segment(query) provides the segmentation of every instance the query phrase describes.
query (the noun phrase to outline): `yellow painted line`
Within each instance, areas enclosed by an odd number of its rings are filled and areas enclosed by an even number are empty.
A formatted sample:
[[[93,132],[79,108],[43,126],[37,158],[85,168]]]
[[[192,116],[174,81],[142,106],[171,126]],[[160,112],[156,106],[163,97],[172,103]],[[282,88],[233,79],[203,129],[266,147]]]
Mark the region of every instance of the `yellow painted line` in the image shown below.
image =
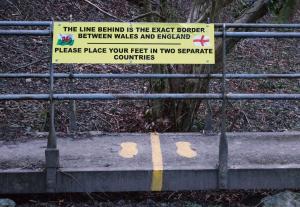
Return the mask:
[[[135,142],[124,142],[119,146],[121,146],[121,150],[119,151],[119,155],[124,158],[132,158],[138,154],[138,150],[137,145]]]
[[[191,144],[190,142],[186,142],[182,141],[180,142],[176,142],[177,151],[176,151],[179,156],[187,158],[193,158],[197,156],[197,152],[193,149],[192,150]]]
[[[162,190],[163,180],[163,161],[161,148],[159,134],[157,133],[151,133],[150,137],[151,141],[152,153],[152,160],[153,168],[152,177],[152,181],[151,190],[154,191],[160,191]]]

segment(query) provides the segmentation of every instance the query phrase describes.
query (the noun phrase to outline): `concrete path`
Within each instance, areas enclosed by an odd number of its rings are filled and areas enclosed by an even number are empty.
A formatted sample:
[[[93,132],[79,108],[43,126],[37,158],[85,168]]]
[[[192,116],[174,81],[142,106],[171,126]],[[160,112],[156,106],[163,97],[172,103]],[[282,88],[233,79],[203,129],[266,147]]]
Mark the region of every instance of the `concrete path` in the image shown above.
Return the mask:
[[[60,153],[60,164],[63,169],[108,170],[151,170],[153,167],[153,159],[161,159],[164,170],[189,169],[215,169],[217,165],[219,136],[203,136],[202,134],[190,133],[170,133],[160,134],[156,137],[160,143],[154,143],[153,137],[151,138],[150,134],[110,134],[92,133],[88,136],[78,137],[75,139],[68,137],[58,138],[58,146]],[[282,133],[228,133],[229,149],[229,166],[233,169],[237,168],[241,169],[258,168],[300,168],[300,132],[286,132]],[[10,143],[0,142],[0,171],[6,171],[20,169],[43,169],[45,160],[44,156],[47,140],[45,139],[32,139],[28,141]]]

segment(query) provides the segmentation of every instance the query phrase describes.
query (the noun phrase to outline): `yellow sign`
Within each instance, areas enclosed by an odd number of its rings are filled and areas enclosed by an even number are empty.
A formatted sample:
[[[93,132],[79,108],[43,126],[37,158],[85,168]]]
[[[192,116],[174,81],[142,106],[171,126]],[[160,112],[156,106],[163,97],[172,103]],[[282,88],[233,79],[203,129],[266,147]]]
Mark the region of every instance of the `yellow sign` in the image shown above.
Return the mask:
[[[214,34],[214,24],[178,23],[115,23],[111,22],[107,23],[85,22],[54,22],[53,35],[53,63],[92,63],[115,64],[215,64]]]

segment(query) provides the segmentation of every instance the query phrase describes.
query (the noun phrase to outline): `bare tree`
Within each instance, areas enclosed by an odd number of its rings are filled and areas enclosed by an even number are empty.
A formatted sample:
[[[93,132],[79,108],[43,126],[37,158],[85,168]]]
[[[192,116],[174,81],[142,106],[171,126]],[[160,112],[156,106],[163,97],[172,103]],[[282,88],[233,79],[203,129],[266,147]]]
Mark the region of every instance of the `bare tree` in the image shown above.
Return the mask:
[[[165,100],[161,101],[152,101],[151,110],[148,111],[149,115],[158,126],[167,123],[172,126],[168,129],[171,131],[189,131],[195,118],[196,112],[201,102],[200,100],[186,100],[174,101]],[[234,2],[231,0],[214,0],[210,1],[204,0],[194,0],[189,4],[191,5],[189,14],[185,22],[206,22],[208,17],[212,22],[222,22],[220,18],[223,10],[227,6]],[[175,79],[170,79],[168,80],[155,80],[151,81],[151,91],[157,93],[206,93],[208,88],[209,79],[205,79],[199,80],[195,79],[191,80]],[[208,65],[169,65],[153,66],[153,73],[191,73],[195,74],[219,72],[221,68],[219,63],[222,62],[222,44],[221,40],[216,40],[215,48],[216,52],[216,64],[212,66]],[[268,4],[271,0],[258,0],[248,6],[244,11],[235,21],[237,23],[243,23],[254,22],[266,14],[268,10]],[[166,17],[165,21],[172,22],[176,22],[177,20],[170,13],[182,8],[186,4],[187,1],[160,0],[159,3],[160,15]],[[145,0],[146,10],[148,12],[152,10],[151,6],[153,2],[150,0]],[[230,39],[227,44],[229,49],[233,47],[238,41]],[[154,21],[153,17],[152,19],[148,19],[148,21]]]

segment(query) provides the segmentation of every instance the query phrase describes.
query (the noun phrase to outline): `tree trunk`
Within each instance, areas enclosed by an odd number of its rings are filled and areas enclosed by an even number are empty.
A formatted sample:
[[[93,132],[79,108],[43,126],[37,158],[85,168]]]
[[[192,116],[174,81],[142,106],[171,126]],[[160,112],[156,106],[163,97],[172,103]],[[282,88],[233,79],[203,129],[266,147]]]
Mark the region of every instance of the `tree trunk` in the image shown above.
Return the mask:
[[[169,126],[168,131],[190,131],[192,126],[198,109],[201,102],[201,100],[186,100],[174,101],[164,100],[162,101],[156,101],[152,103],[151,114],[152,120],[155,124],[155,128],[158,130],[166,129],[166,125]],[[151,82],[151,86],[152,92],[159,93],[206,93],[209,85],[209,79],[202,79],[198,80],[194,79],[189,80],[181,79],[171,79],[167,80],[156,80]],[[216,60],[216,64],[212,66],[208,65],[170,65],[158,67],[154,67],[153,73],[190,73],[197,74],[214,73],[220,71],[220,64],[222,61],[222,40],[215,40]],[[194,0],[188,21],[193,22],[197,22],[207,16],[214,22],[219,22],[219,14],[223,7],[231,3],[233,0],[225,0],[223,1],[215,0],[210,4],[206,4],[204,8],[202,4],[208,1]],[[237,23],[241,23],[254,22],[263,16],[267,11],[267,4],[270,0],[258,0],[235,21]],[[228,49],[233,48],[238,41],[237,39],[231,39],[227,41]],[[168,11],[166,0],[161,0],[163,11]],[[210,14],[206,14],[208,9]],[[168,16],[163,13],[161,14],[164,16]]]

